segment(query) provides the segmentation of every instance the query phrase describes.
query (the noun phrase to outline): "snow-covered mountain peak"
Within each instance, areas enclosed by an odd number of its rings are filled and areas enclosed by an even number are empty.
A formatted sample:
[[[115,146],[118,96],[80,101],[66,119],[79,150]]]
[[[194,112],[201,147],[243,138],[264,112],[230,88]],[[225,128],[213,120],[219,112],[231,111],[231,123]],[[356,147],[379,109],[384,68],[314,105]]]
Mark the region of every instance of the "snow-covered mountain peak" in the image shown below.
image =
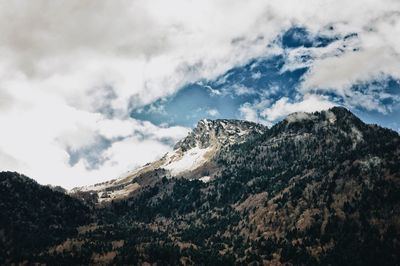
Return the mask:
[[[188,136],[176,144],[173,151],[169,153],[165,156],[165,162],[161,167],[170,171],[171,175],[175,176],[185,174],[198,169],[213,158],[220,149],[222,147],[243,142],[251,136],[257,134],[262,134],[267,128],[258,124],[246,121],[236,120],[220,119],[216,120],[202,119],[193,130]]]
[[[214,120],[204,119],[199,121],[196,127],[182,140],[175,145],[174,150],[168,153],[159,160],[149,163],[137,169],[128,172],[116,179],[103,183],[85,187],[77,188],[72,191],[74,193],[84,192],[97,194],[100,202],[107,202],[113,200],[117,200],[126,197],[141,187],[155,182],[162,177],[182,177],[199,179],[205,182],[210,181],[213,177],[212,161],[215,156],[222,147],[243,142],[250,137],[261,134],[267,130],[267,128],[259,124],[246,121],[222,119]]]
[[[188,136],[176,144],[174,148],[176,150],[180,149],[184,151],[197,147],[203,149],[212,146],[223,146],[243,142],[248,137],[254,134],[262,134],[267,128],[259,124],[241,120],[223,119],[212,120],[206,119],[202,119]]]

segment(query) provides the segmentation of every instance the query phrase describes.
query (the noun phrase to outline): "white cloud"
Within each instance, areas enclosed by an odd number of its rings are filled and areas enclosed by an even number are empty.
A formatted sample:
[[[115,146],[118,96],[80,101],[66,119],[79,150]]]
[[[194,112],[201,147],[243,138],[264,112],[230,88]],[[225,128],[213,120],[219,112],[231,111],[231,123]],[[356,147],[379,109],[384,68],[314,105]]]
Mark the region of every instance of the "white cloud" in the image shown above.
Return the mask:
[[[344,96],[352,84],[364,82],[371,80],[379,80],[389,75],[400,77],[400,69],[397,67],[400,60],[400,55],[391,52],[383,48],[376,48],[372,49],[350,52],[338,57],[331,57],[316,61],[313,65],[303,84],[303,91],[317,88],[319,89],[332,90]]]
[[[327,99],[321,96],[309,94],[304,96],[303,100],[296,102],[291,102],[289,98],[283,97],[277,101],[271,106],[265,109],[261,114],[266,120],[272,122],[280,119],[292,113],[297,112],[313,112],[328,109],[335,105]]]
[[[213,117],[215,117],[219,115],[220,114],[218,110],[216,109],[209,109],[208,111],[207,109],[207,114]]]
[[[240,106],[239,110],[242,119],[254,122],[263,124],[267,126],[272,126],[272,121],[269,121],[265,119],[261,116],[261,112],[271,104],[271,100],[265,99],[264,100],[253,102],[255,103],[248,103],[248,102]]]
[[[340,98],[348,107],[359,107],[368,110],[374,110],[383,113],[389,113],[392,107],[390,104],[383,104],[381,100],[390,99],[395,102],[399,102],[399,92],[386,93],[387,86],[384,83],[391,77],[400,78],[400,71],[398,67],[398,62],[400,62],[400,54],[396,54],[390,49],[374,47],[372,48],[346,52],[337,56],[318,58],[312,63],[309,72],[305,75],[304,80],[299,89],[299,93],[306,94],[312,92],[321,94],[331,93]],[[371,80],[382,84],[380,86],[370,85]]]
[[[372,81],[378,82],[387,80],[389,76],[400,80],[400,70],[398,66],[400,59],[400,45],[394,43],[400,42],[400,13],[387,11],[379,15],[375,12],[374,16],[367,16],[361,25],[353,24],[347,29],[340,32],[341,38],[326,47],[310,48],[299,48],[288,51],[287,61],[283,70],[290,70],[302,67],[311,67],[303,78],[303,81],[299,89],[299,93],[306,94],[311,92],[326,93],[332,93],[342,98],[345,104],[354,107],[360,107],[385,113],[392,108],[381,103],[379,98],[383,95],[398,102],[398,97],[393,93],[389,95],[385,91],[385,85],[378,88],[379,93],[368,88],[368,83]],[[361,85],[365,87],[361,93],[354,85]],[[349,37],[343,38],[350,30],[354,31]],[[303,60],[306,55],[309,60]]]
[[[241,114],[243,119],[263,124],[268,126],[272,126],[276,122],[290,114],[296,112],[312,112],[329,109],[335,105],[335,104],[325,97],[319,95],[313,94],[307,94],[302,97],[298,99],[292,100],[287,97],[283,97],[276,101],[272,102],[266,99],[262,101],[254,103],[247,103],[242,105],[239,110]]]
[[[238,85],[234,86],[233,87],[234,92],[237,96],[248,95],[255,94],[256,92],[253,88],[249,88],[244,86]]]
[[[209,91],[211,96],[217,96],[222,95],[222,92],[216,89],[213,89],[211,86],[207,85],[203,87],[207,88]]]
[[[239,110],[241,114],[243,119],[249,121],[255,122],[259,122],[259,119],[257,111],[251,104],[247,103],[241,106]]]
[[[5,125],[0,132],[0,150],[4,151],[1,155],[1,166],[3,170],[17,170],[35,178],[42,183],[50,183],[62,185],[66,187],[89,184],[113,178],[124,172],[157,158],[170,149],[172,144],[187,135],[188,129],[181,127],[160,128],[148,122],[140,122],[130,118],[122,119],[114,118],[110,119],[100,114],[75,109],[58,102],[42,106],[34,105],[27,110],[1,113],[0,120]],[[103,162],[99,169],[89,169],[87,159],[84,154],[75,165],[69,165],[70,155],[67,150],[77,152],[91,146],[96,145],[99,137],[111,142],[111,146],[99,151],[97,157]],[[44,100],[53,101],[54,99],[47,98]]]

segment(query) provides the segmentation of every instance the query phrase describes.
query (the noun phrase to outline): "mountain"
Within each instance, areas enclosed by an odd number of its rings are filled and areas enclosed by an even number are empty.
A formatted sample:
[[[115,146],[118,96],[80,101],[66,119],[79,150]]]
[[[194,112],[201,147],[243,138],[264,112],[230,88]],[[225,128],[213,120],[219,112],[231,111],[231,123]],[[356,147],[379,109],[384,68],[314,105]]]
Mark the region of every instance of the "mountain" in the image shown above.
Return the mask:
[[[209,181],[214,178],[218,170],[213,160],[220,149],[235,144],[241,143],[249,139],[262,134],[268,129],[262,125],[246,121],[225,119],[211,120],[203,119],[198,124],[188,136],[180,141],[174,146],[174,150],[164,155],[161,159],[129,172],[117,179],[89,186],[76,188],[72,190],[73,195],[80,197],[88,197],[98,203],[109,202],[113,200],[120,200],[130,196],[141,187],[152,185],[163,177],[182,177],[190,179],[199,179],[205,182]]]
[[[138,170],[139,172],[153,164],[151,171],[134,176],[124,177],[133,182],[141,183],[134,192],[104,204],[87,207],[92,219],[83,226],[76,226],[78,233],[69,235],[62,241],[58,240],[39,250],[33,250],[27,261],[32,263],[57,264],[204,265],[400,265],[400,137],[397,132],[374,125],[365,124],[345,108],[335,107],[326,111],[311,113],[294,113],[269,129],[251,123],[241,122],[201,121],[189,136],[177,144],[174,151],[162,158],[159,165],[152,163]],[[193,150],[211,149],[213,153],[200,164],[187,168],[175,175],[169,165],[187,156]],[[210,176],[209,181],[201,178],[205,176]],[[21,217],[20,224],[28,218]],[[21,201],[18,198],[6,200]]]

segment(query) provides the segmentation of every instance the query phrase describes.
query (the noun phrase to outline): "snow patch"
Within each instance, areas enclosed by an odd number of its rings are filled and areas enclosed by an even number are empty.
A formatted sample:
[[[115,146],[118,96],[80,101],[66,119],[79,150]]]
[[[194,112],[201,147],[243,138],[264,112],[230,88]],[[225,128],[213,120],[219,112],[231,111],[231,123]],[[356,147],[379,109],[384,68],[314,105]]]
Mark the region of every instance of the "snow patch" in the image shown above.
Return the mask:
[[[78,192],[78,191],[82,192],[95,191],[100,191],[105,189],[110,186],[110,184],[115,180],[111,180],[109,181],[92,185],[80,187],[74,188],[70,191],[73,192]]]
[[[211,179],[211,177],[209,176],[204,176],[199,179],[199,180],[205,183],[208,183]]]
[[[184,172],[188,171],[193,170],[200,166],[208,160],[205,157],[206,153],[211,150],[208,148],[202,149],[197,146],[187,151],[181,156],[177,151],[167,155],[167,161],[164,165],[160,166],[165,169],[170,171],[172,175],[177,175]]]

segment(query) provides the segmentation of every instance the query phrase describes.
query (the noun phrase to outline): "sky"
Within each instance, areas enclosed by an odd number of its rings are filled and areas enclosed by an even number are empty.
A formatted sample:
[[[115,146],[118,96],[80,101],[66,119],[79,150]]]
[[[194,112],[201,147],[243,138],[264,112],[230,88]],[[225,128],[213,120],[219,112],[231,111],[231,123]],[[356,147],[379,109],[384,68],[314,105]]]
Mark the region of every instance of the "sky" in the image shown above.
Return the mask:
[[[81,0],[57,1],[47,0],[17,1],[0,1],[0,170],[18,171],[44,184],[60,185],[69,188],[101,182],[115,178],[127,171],[159,158],[172,149],[174,143],[185,136],[201,118],[231,118],[248,120],[271,126],[293,112],[322,110],[337,105],[345,106],[365,121],[400,131],[400,0],[306,0],[200,0],[115,0],[111,1]]]

